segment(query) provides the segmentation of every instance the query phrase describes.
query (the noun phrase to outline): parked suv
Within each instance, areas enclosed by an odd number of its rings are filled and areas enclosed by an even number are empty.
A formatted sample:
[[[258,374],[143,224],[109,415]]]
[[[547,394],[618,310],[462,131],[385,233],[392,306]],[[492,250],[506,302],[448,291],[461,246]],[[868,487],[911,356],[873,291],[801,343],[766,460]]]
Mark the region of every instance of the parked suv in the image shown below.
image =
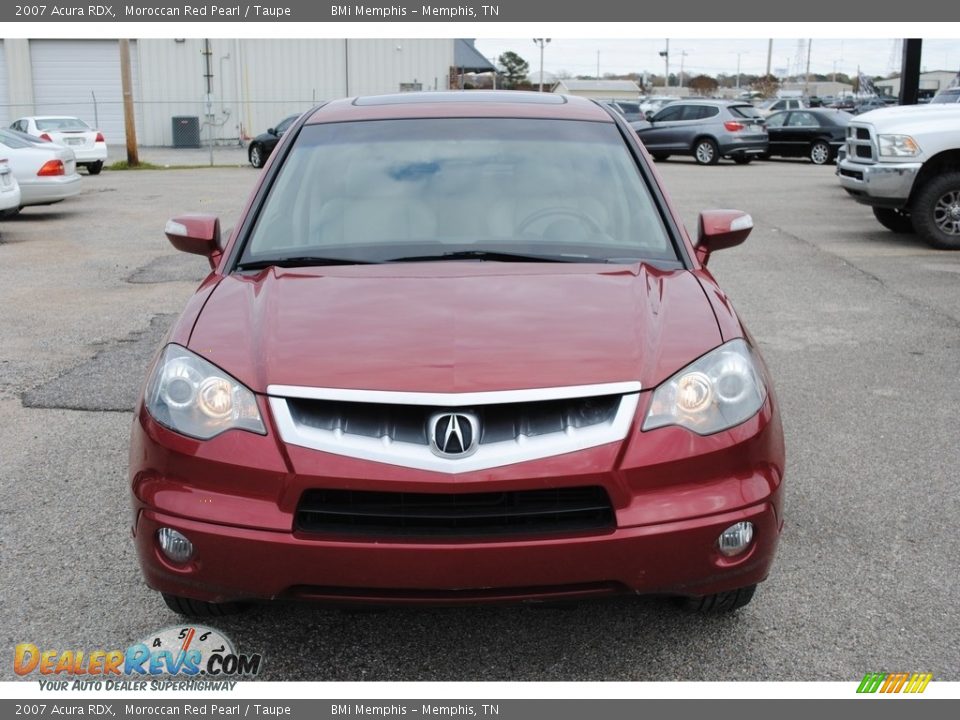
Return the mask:
[[[776,112],[794,110],[800,110],[809,107],[801,98],[776,98],[765,102],[758,106],[758,111],[764,116],[772,114]]]
[[[671,155],[692,155],[699,164],[708,165],[716,164],[721,157],[729,157],[739,164],[746,164],[756,157],[764,155],[768,152],[768,139],[765,121],[753,105],[744,101],[681,100],[664,107],[648,121],[639,121],[631,123],[644,145],[656,160],[665,160]]]
[[[706,266],[713,252],[742,243],[752,228],[751,216],[731,209],[702,212],[692,241],[648,159],[621,116],[583,98],[536,93],[469,91],[339,99],[305,113],[286,130],[229,238],[209,214],[174,217],[164,231],[176,248],[208,257],[211,269],[153,361],[131,432],[132,532],[146,580],[179,614],[218,616],[249,600],[308,599],[340,603],[442,603],[572,599],[623,593],[678,595],[694,611],[732,610],[747,603],[770,569],[783,523],[784,444],[777,401],[755,343]]]

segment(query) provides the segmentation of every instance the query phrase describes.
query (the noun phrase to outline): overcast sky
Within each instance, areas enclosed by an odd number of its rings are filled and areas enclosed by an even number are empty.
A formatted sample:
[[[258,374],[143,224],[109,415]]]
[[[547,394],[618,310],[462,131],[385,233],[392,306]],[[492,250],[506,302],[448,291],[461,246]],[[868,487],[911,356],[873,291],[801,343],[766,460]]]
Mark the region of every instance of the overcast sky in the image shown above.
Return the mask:
[[[663,39],[573,39],[557,38],[545,47],[544,70],[555,73],[565,70],[572,75],[596,75],[598,50],[600,73],[654,72],[662,75],[665,61],[657,54],[666,46]],[[685,73],[700,74],[736,73],[739,52],[741,71],[746,74],[762,74],[766,69],[768,41],[761,39],[694,39],[670,38],[670,69],[673,74],[679,71],[682,51]],[[868,75],[884,75],[900,68],[900,50],[894,40],[874,39],[839,40],[814,38],[810,55],[810,73],[828,74],[835,71],[855,75],[858,65]],[[959,70],[960,66],[960,40],[928,39],[923,44],[922,66],[924,70]],[[532,39],[476,39],[476,47],[485,56],[493,58],[508,50],[515,52],[529,62],[531,73],[539,70],[539,50]],[[806,39],[801,53],[796,39],[774,39],[770,70],[776,74],[796,74],[799,56],[800,74],[806,70]]]

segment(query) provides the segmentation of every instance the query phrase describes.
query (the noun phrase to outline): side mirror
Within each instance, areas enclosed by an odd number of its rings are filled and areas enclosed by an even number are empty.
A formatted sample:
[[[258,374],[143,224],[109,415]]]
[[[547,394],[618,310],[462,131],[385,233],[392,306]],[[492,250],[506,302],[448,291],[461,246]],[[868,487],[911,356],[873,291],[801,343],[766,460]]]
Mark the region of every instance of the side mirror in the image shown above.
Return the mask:
[[[267,134],[276,136],[277,132],[275,128],[272,127],[267,129]]]
[[[179,216],[171,219],[166,223],[164,231],[171,244],[177,249],[184,252],[207,256],[211,268],[215,268],[222,251],[219,219],[213,215],[198,215]]]
[[[695,252],[700,263],[706,265],[712,252],[742,244],[749,235],[753,228],[753,221],[750,215],[738,210],[719,209],[702,211],[699,216],[697,241],[695,245]]]
[[[655,113],[651,110],[647,110],[644,114],[645,119],[649,122],[653,122],[652,121],[654,114]]]

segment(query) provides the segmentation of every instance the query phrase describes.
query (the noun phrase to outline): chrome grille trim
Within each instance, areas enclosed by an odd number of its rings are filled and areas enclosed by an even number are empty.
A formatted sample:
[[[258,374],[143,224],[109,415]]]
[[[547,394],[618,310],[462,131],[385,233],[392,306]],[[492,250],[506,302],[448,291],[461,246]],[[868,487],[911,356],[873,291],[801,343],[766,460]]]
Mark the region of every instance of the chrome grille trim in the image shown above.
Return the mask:
[[[847,148],[847,158],[852,162],[864,164],[871,164],[877,162],[878,153],[874,138],[872,126],[851,124],[847,128],[846,144]],[[858,148],[863,150],[863,156],[858,152]]]
[[[461,473],[497,467],[564,454],[619,441],[625,438],[634,419],[641,389],[639,381],[604,384],[472,393],[421,393],[320,388],[274,385],[268,387],[270,409],[281,437],[285,443],[343,456],[417,469],[448,473]],[[314,427],[296,422],[286,398],[295,398],[370,403],[376,405],[423,405],[445,408],[461,408],[473,406],[596,397],[620,395],[619,405],[612,419],[599,424],[578,428],[570,426],[559,432],[536,436],[520,435],[514,439],[481,444],[469,457],[445,458],[433,454],[428,447],[421,444],[393,440],[387,436],[377,438]]]

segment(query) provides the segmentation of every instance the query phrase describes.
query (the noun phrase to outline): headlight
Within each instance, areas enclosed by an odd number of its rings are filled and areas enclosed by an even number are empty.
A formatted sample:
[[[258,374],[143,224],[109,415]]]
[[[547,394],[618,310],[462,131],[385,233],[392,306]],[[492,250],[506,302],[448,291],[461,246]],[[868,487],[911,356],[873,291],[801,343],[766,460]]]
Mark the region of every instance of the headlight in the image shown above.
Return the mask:
[[[920,151],[920,147],[913,138],[907,135],[883,134],[878,135],[879,149],[880,156],[897,157],[913,157],[919,155]]]
[[[650,408],[642,426],[644,431],[671,425],[679,425],[701,435],[712,434],[740,424],[754,415],[761,407],[766,397],[766,389],[758,371],[750,348],[742,338],[722,345],[694,362],[663,383],[654,391]]]
[[[169,345],[164,349],[147,386],[145,404],[151,415],[161,424],[177,432],[200,439],[209,439],[229,429],[240,429],[266,435],[266,431],[253,393],[230,376],[204,359],[177,345]]]

